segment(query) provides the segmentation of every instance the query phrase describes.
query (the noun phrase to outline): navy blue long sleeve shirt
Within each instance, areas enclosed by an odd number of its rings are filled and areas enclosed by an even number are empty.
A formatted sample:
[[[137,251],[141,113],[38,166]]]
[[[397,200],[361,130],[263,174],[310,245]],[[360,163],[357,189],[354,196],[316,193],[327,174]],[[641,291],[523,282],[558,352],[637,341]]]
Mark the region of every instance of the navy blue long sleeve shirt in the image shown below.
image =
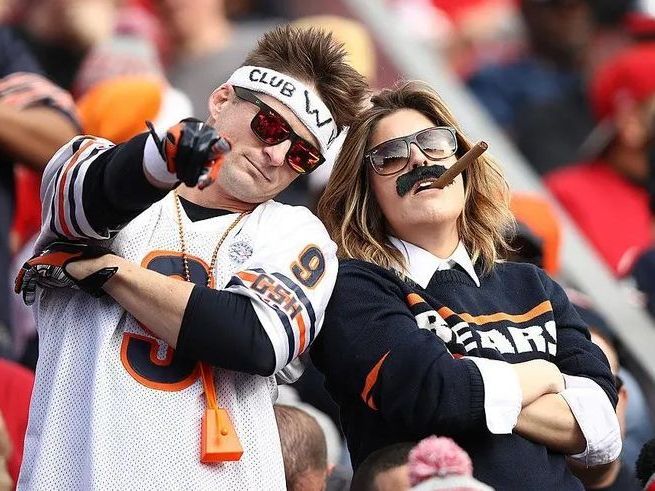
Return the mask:
[[[473,461],[475,477],[499,489],[508,490],[552,489],[565,490],[582,489],[582,485],[568,470],[564,456],[516,434],[494,435],[487,429],[484,408],[484,384],[477,366],[462,354],[517,363],[540,358],[555,363],[563,373],[587,377],[597,382],[615,406],[617,395],[607,361],[600,349],[591,343],[587,329],[561,288],[543,272],[532,265],[513,263],[498,263],[490,274],[478,273],[481,283],[479,289],[465,272],[455,269],[436,272],[425,290],[380,267],[360,261],[342,262],[333,296],[327,309],[324,329],[312,348],[312,360],[325,375],[327,388],[340,407],[341,420],[355,469],[373,450],[401,441],[417,441],[432,434],[450,436],[468,452]],[[431,317],[444,319],[454,334],[447,344],[425,325]]]

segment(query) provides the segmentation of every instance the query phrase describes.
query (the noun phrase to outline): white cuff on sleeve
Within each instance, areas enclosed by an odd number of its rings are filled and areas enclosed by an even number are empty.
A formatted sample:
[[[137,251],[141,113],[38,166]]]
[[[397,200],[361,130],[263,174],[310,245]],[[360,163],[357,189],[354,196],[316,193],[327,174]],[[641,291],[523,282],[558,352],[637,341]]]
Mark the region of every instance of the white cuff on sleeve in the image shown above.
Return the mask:
[[[275,374],[277,383],[280,385],[293,383],[301,377],[305,370],[306,366],[305,357],[307,356],[306,352],[295,358],[291,362]]]
[[[588,378],[563,374],[566,389],[560,393],[569,406],[587,442],[587,448],[581,453],[569,457],[588,467],[606,464],[619,457],[622,446],[620,428],[616,414],[607,396],[597,383]]]
[[[162,157],[151,135],[149,135],[145,143],[143,159],[143,165],[145,174],[150,183],[159,188],[164,189],[171,189],[177,184],[178,180],[176,175],[168,171],[166,163]],[[166,137],[165,131],[163,135],[158,135],[161,139]]]
[[[493,434],[510,434],[515,426],[522,407],[522,393],[517,374],[508,362],[474,357],[467,357],[476,364],[482,376],[484,387],[484,406],[487,428]]]

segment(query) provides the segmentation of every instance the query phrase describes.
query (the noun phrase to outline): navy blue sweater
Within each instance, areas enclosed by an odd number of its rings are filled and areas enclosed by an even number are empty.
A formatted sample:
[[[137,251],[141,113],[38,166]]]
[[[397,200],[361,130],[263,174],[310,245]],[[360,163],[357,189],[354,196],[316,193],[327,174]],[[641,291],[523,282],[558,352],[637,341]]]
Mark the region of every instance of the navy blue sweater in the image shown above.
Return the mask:
[[[516,363],[540,358],[555,363],[563,373],[591,378],[606,392],[613,405],[617,403],[617,395],[607,361],[601,350],[591,343],[587,329],[560,287],[538,268],[528,264],[499,263],[490,274],[480,276],[480,289],[463,270],[455,269],[436,272],[425,290],[410,281],[404,282],[394,273],[365,262],[352,260],[341,263],[336,285],[327,310],[324,326],[312,349],[312,360],[326,377],[326,387],[340,407],[341,420],[355,468],[374,450],[396,442],[417,441],[432,434],[451,436],[469,453],[473,461],[475,477],[499,490],[580,490],[583,486],[567,469],[564,455],[515,434],[494,436],[487,429],[484,408],[484,386],[476,364],[460,355],[474,356]],[[434,327],[440,318],[447,322],[452,339],[436,336]]]

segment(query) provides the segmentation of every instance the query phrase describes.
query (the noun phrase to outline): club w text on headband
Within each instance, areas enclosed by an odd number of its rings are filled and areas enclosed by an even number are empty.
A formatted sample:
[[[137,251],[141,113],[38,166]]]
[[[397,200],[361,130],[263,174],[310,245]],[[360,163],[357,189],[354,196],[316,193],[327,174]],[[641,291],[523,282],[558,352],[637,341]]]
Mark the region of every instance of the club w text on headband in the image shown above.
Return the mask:
[[[321,152],[324,156],[342,130],[337,127],[334,117],[315,91],[291,76],[267,68],[252,66],[244,66],[234,72],[226,83],[230,85],[234,85],[270,95],[291,109],[294,113],[315,137],[319,143]]]

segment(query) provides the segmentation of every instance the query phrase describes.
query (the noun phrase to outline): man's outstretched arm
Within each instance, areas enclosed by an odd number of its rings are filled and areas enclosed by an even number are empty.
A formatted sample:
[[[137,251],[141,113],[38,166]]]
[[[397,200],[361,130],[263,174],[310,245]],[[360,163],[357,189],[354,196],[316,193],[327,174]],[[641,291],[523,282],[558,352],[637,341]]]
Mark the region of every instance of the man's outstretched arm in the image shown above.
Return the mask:
[[[170,129],[160,138],[153,132],[138,135],[124,143],[116,145],[106,140],[89,136],[81,136],[73,139],[56,153],[45,169],[41,187],[42,211],[42,228],[36,250],[41,250],[53,240],[62,238],[75,240],[96,239],[107,239],[174,187],[180,182],[193,186],[201,180],[211,180],[215,175],[220,158],[227,148],[217,144],[220,139],[213,128],[197,120],[185,120]]]

